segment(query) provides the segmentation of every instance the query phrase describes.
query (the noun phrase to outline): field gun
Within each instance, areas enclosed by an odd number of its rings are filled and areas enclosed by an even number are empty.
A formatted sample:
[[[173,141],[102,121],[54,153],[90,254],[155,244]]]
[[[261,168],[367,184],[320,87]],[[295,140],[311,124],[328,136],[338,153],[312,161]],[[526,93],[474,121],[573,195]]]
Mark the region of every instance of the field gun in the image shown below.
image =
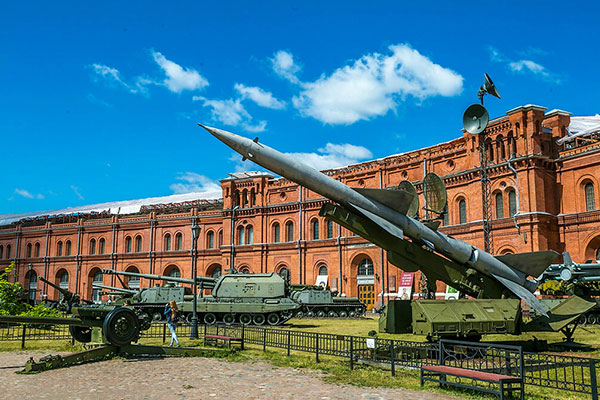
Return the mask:
[[[88,304],[94,304],[90,300],[81,299],[79,295],[71,292],[53,283],[42,277],[39,277],[40,280],[46,284],[56,289],[61,295],[57,308],[58,310],[63,311],[67,313],[71,313],[71,308],[73,305],[77,305],[81,303]]]

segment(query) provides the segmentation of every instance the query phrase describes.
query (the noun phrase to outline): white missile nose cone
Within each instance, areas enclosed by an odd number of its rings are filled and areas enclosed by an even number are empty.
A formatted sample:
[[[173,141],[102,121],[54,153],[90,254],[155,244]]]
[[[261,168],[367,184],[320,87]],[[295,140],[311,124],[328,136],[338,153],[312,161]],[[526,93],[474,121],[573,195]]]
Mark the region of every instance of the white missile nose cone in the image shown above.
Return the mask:
[[[247,142],[251,141],[246,138],[230,132],[220,129],[203,125],[198,123],[199,126],[205,129],[212,135],[231,148],[244,156],[246,152],[244,146],[247,146]]]

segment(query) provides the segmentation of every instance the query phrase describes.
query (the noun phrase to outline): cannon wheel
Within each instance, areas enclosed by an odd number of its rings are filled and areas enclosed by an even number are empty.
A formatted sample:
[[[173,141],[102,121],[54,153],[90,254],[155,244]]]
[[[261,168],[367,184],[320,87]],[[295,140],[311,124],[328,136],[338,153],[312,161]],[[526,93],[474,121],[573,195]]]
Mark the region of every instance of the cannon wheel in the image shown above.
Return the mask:
[[[124,307],[117,307],[108,313],[104,321],[102,329],[103,334],[109,343],[116,345],[126,345],[137,339],[140,331],[139,323],[137,315],[131,309]]]
[[[278,325],[280,321],[280,319],[279,315],[275,313],[272,313],[267,316],[267,322],[271,325]]]
[[[262,314],[256,314],[253,316],[253,320],[254,324],[259,326],[264,324],[265,320],[265,316]]]
[[[296,311],[295,318],[296,318],[300,319],[304,317],[304,313],[302,311],[298,311],[297,313]]]
[[[90,327],[78,326],[70,325],[69,327],[69,331],[72,337],[77,341],[83,343],[87,343],[91,342],[91,338],[92,328]]]
[[[252,316],[249,314],[242,314],[239,319],[240,319],[240,323],[244,325],[249,325],[252,321]]]

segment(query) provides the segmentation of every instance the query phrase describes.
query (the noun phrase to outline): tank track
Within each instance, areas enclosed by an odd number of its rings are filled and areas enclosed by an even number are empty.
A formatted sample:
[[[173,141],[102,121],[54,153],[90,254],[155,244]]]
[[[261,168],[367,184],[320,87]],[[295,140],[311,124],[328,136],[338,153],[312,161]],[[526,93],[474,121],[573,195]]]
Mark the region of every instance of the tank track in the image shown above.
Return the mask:
[[[300,310],[295,312],[294,317],[297,318],[304,318],[343,319],[361,318],[365,315],[366,309],[365,305],[330,304],[312,304],[310,305],[304,304]]]

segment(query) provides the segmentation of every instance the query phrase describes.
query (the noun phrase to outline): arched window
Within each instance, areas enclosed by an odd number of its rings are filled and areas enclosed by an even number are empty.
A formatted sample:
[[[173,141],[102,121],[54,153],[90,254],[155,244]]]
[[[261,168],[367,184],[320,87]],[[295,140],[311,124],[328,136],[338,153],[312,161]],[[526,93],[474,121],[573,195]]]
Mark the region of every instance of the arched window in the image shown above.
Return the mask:
[[[501,160],[505,160],[506,158],[506,154],[505,149],[503,136],[499,134],[496,140],[496,145],[498,149],[498,159]]]
[[[358,275],[361,276],[370,276],[374,275],[374,267],[372,262],[370,258],[365,258],[359,262],[358,267]]]
[[[132,240],[130,236],[127,236],[125,239],[125,252],[127,253],[131,253],[132,247]]]
[[[596,255],[596,261],[600,263],[600,247],[598,250],[597,248]]]
[[[319,267],[318,274],[318,275],[323,276],[329,275],[328,274],[328,270],[326,265],[322,265]]]
[[[517,213],[517,211],[516,192],[514,190],[510,190],[509,192],[508,190],[509,208],[509,214],[511,218]]]
[[[237,230],[237,244],[239,245],[243,245],[245,242],[245,231],[243,226],[239,226]]]
[[[256,194],[254,188],[252,188],[250,192],[250,196],[249,203],[250,201],[250,206],[253,207],[256,205]]]
[[[179,278],[181,277],[181,273],[178,267],[176,266],[171,266],[169,271],[168,274],[169,277]]]
[[[222,274],[222,270],[221,266],[216,266],[212,271],[211,276],[216,279],[219,278]]]
[[[327,238],[332,238],[333,236],[333,221],[329,220],[327,222]]]
[[[26,249],[26,256],[27,258],[31,258],[32,254],[32,244],[30,243],[28,243]]]
[[[288,268],[284,267],[282,269],[281,267],[278,273],[285,281],[290,282],[291,276],[290,271]]]
[[[37,285],[37,275],[35,271],[31,270],[29,273],[28,283],[28,287],[29,291],[28,292],[28,296],[29,300],[35,301],[36,299]]]
[[[244,274],[249,274],[250,272],[249,268],[247,267],[242,267],[239,271],[239,273]]]
[[[594,211],[595,209],[595,204],[594,187],[593,183],[589,182],[585,184],[584,189],[585,193],[586,211]]]
[[[218,233],[218,237],[217,244],[218,242],[218,247],[221,247],[223,244],[223,232],[221,229]]]
[[[92,286],[92,301],[95,303],[99,303],[101,302],[101,298],[100,293],[103,289],[94,287],[94,284],[102,284],[103,282],[103,277],[102,272],[99,270],[94,273],[93,277]]]
[[[459,213],[459,224],[463,224],[467,222],[467,215],[466,202],[464,199],[460,199],[458,203]]]
[[[3,252],[4,254],[4,248],[1,244],[0,246],[0,259],[2,259],[4,255]]]
[[[171,249],[171,236],[168,232],[164,237],[164,250],[166,251],[170,251]]]
[[[130,276],[127,283],[129,289],[139,289],[140,287],[140,277],[134,276]],[[135,268],[134,266],[127,269],[127,272],[130,272],[139,273],[139,271],[136,266]]]
[[[245,188],[242,192],[242,207],[247,207],[248,203],[248,192]]]
[[[35,254],[34,252],[35,257],[40,257],[40,243],[36,243],[35,246]],[[1,259],[1,255],[0,257]]]
[[[141,236],[137,236],[135,239],[135,252],[139,253],[142,252],[142,238]]]
[[[294,239],[294,227],[293,222],[290,221],[286,223],[286,242],[292,242]]]
[[[274,223],[273,226],[273,242],[275,243],[279,243],[280,241],[280,227],[279,223]]]
[[[253,242],[253,227],[250,225],[249,224],[246,228],[247,245],[248,244],[252,244]]]
[[[486,141],[486,149],[489,161],[492,162],[494,161],[494,152],[491,140],[488,139],[487,143]]]
[[[105,252],[105,239],[103,238],[102,237],[99,241],[99,249],[98,254],[104,254]]]
[[[70,256],[71,254],[71,241],[69,240],[67,240],[65,244],[65,254],[66,256]]]
[[[91,239],[90,242],[89,250],[89,254],[94,255],[96,252],[96,241],[95,239]]]
[[[6,258],[9,259],[11,258],[11,246],[9,243],[6,247]]]
[[[63,245],[62,241],[58,241],[60,242],[57,242],[57,256],[62,256],[63,250]]]
[[[498,219],[504,218],[503,199],[502,193],[498,192],[495,196],[496,208],[496,215]]]
[[[508,149],[509,157],[512,156],[516,155],[516,141],[513,135],[513,133],[511,130],[508,135],[507,140]]]
[[[67,271],[63,270],[61,274],[60,272],[59,279],[59,287],[64,290],[68,290],[69,288],[69,275]],[[62,300],[63,296],[61,293],[58,298]]]
[[[207,248],[210,249],[214,248],[214,233],[213,231],[209,231],[207,234]]]
[[[177,233],[175,237],[175,250],[182,250],[182,235],[181,233]]]
[[[314,219],[312,222],[311,226],[312,230],[312,236],[314,240],[318,240],[319,238],[319,223],[318,219]]]

